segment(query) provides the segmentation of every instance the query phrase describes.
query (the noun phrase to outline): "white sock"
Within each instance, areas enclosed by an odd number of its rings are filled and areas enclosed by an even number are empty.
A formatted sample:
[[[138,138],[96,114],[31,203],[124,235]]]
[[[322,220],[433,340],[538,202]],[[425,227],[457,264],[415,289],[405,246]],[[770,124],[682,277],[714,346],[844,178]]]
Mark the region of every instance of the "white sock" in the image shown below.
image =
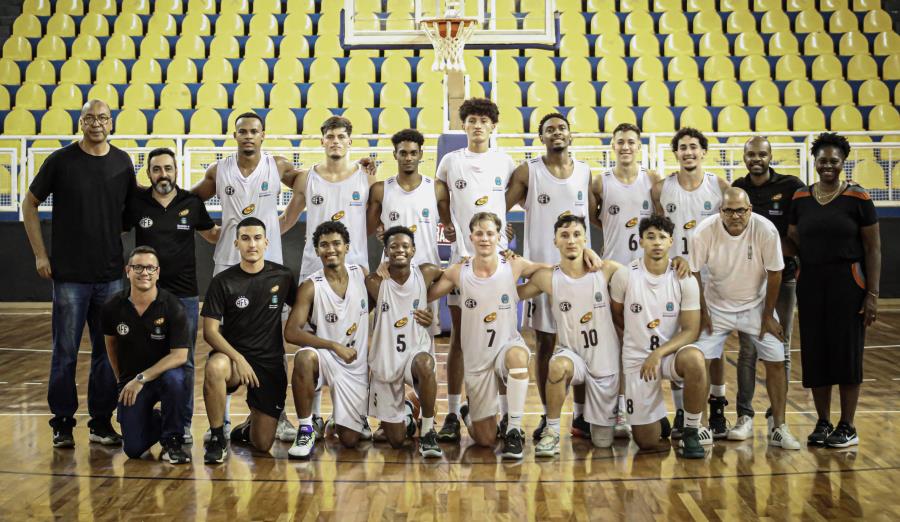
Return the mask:
[[[702,415],[702,412],[698,413],[693,413],[685,412],[684,417],[685,428],[699,428]]]
[[[226,398],[225,408],[224,415],[224,422],[225,424],[229,424],[231,423],[230,414],[230,406],[232,395],[227,393]]]
[[[560,431],[560,420],[559,418],[553,419],[547,418],[546,421],[546,426],[551,429],[557,433],[561,432]]]
[[[500,395],[499,400],[500,412],[501,416],[508,414],[509,409],[508,406],[508,399],[507,395]]]
[[[683,391],[682,387],[677,389],[673,388],[672,393],[673,400],[676,410],[684,410]]]
[[[433,430],[434,417],[422,417],[421,433],[426,434]]]
[[[726,387],[725,383],[720,385],[710,385],[710,395],[717,397],[725,397],[726,391]]]
[[[299,426],[308,426],[312,427],[312,415],[310,415],[310,416],[302,418],[299,419]]]
[[[584,403],[573,402],[574,416],[576,418],[583,415],[584,405]]]
[[[624,395],[618,395],[617,398],[617,406],[618,412],[620,415],[624,415],[627,410],[626,409],[626,400]]]
[[[461,394],[448,394],[448,414],[451,413],[460,416],[460,412]]]
[[[510,378],[507,381],[507,393],[509,409],[508,418],[508,432],[521,429],[522,419],[524,412],[527,395],[528,385],[528,370],[525,368],[516,368],[509,371]],[[515,378],[521,376],[526,378]]]
[[[322,394],[321,390],[316,390],[314,394],[312,405],[312,409],[311,410],[313,415],[317,416],[321,416],[321,400]]]

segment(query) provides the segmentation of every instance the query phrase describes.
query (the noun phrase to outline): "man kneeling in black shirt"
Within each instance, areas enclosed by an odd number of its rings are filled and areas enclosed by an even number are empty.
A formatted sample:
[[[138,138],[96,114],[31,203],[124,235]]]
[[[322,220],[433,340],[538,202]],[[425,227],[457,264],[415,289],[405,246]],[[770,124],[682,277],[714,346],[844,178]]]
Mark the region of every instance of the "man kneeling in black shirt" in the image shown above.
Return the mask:
[[[205,368],[204,397],[211,430],[210,440],[205,444],[205,463],[222,463],[227,454],[224,432],[225,397],[242,385],[247,386],[247,401],[251,411],[247,421],[231,430],[231,442],[250,443],[258,450],[268,452],[274,442],[277,424],[285,404],[287,383],[282,332],[282,309],[285,303],[294,303],[297,283],[288,267],[263,259],[268,243],[264,222],[250,216],[237,224],[235,245],[240,253],[241,262],[216,275],[210,283],[202,311],[204,338],[213,350]]]
[[[154,248],[140,245],[131,252],[126,272],[130,287],[112,297],[102,308],[102,321],[107,353],[118,382],[119,395],[118,418],[121,427],[125,453],[130,458],[139,458],[159,440],[163,448],[160,458],[174,464],[188,463],[192,459],[182,448],[184,423],[181,411],[187,399],[183,367],[187,360],[189,340],[186,316],[178,297],[157,286],[159,274],[159,261]],[[161,402],[161,413],[153,408],[157,402]]]

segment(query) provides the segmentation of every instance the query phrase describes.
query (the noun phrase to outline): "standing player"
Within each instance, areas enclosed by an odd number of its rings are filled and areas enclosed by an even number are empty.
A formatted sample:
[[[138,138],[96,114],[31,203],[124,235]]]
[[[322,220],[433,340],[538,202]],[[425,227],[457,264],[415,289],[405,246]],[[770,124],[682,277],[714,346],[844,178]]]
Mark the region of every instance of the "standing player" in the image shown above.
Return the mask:
[[[250,443],[259,451],[268,452],[275,440],[278,421],[283,414],[287,383],[282,332],[282,307],[293,300],[296,293],[296,282],[288,268],[265,259],[265,252],[268,247],[265,224],[257,218],[249,217],[237,224],[235,245],[241,256],[241,262],[214,276],[209,286],[202,313],[204,320],[204,338],[212,350],[205,369],[204,398],[212,434],[205,445],[205,463],[222,463],[227,454],[224,427],[226,395],[242,385],[247,387],[247,400],[251,412],[246,422],[234,428],[230,436],[233,442]]]
[[[506,191],[506,211],[524,199],[525,212],[525,232],[524,257],[534,261],[554,265],[560,261],[560,251],[553,246],[554,238],[549,223],[554,222],[561,216],[570,215],[584,218],[588,216],[591,175],[589,165],[571,158],[568,151],[572,140],[568,122],[564,115],[557,113],[549,113],[542,118],[539,125],[539,136],[546,149],[545,154],[519,165],[513,173]],[[538,357],[536,363],[538,388],[541,401],[546,406],[545,388],[550,360],[556,345],[556,323],[549,299],[549,294],[536,294],[535,298],[528,300],[523,324],[535,330]],[[535,440],[540,439],[546,420],[546,415],[542,415],[540,424],[533,434]],[[591,243],[589,233],[586,229],[584,236],[588,249]],[[576,419],[583,423],[580,412],[576,411]],[[573,420],[573,431],[577,426]],[[590,429],[584,425],[581,430]]]
[[[349,448],[356,447],[366,426],[368,390],[369,386],[367,357],[369,301],[365,284],[366,268],[345,263],[351,247],[349,231],[340,221],[325,221],[317,226],[311,238],[323,267],[302,282],[285,331],[287,341],[302,347],[295,355],[292,379],[293,396],[300,421],[295,441],[289,451],[290,457],[309,458],[313,450],[317,435],[313,427],[313,398],[324,384],[330,388],[336,432],[342,444]]]
[[[435,195],[434,180],[423,176],[419,173],[424,137],[419,131],[407,129],[393,135],[394,157],[397,161],[398,174],[385,180],[374,183],[370,188],[367,210],[367,231],[370,235],[394,226],[403,226],[408,228],[414,233],[415,255],[412,262],[420,266],[427,264],[440,265],[437,243],[437,205]],[[441,331],[436,319],[429,328],[429,333],[436,335]],[[427,304],[434,317],[438,317],[438,302]]]
[[[703,353],[692,343],[697,339],[700,322],[699,288],[695,278],[678,279],[669,257],[674,226],[668,218],[656,215],[640,220],[639,233],[643,256],[614,274],[610,286],[613,319],[624,332],[622,347],[623,378],[625,382],[626,410],[633,429],[633,439],[641,450],[667,449],[670,445],[663,440],[666,409],[662,394],[661,380],[666,379],[683,385],[685,399],[684,428],[680,444],[685,458],[704,458],[703,446],[714,443],[708,429],[700,426],[704,398],[708,389]]]
[[[374,300],[375,318],[373,338],[368,358],[371,373],[369,411],[380,420],[387,439],[394,448],[400,448],[405,439],[414,435],[416,427],[411,405],[405,403],[405,385],[412,386],[416,391],[422,410],[422,425],[418,449],[424,457],[440,457],[443,453],[437,442],[437,435],[433,427],[435,411],[436,383],[433,339],[428,330],[434,320],[427,303],[427,290],[443,273],[435,264],[418,264],[413,261],[416,257],[415,233],[407,227],[395,226],[386,230],[383,236],[388,263],[389,278],[382,279],[378,274],[369,274],[366,279],[369,297]]]
[[[455,263],[464,257],[474,256],[474,249],[469,234],[464,233],[457,237],[457,230],[467,231],[474,215],[483,212],[493,213],[501,221],[498,230],[505,230],[506,214],[505,191],[510,177],[516,166],[511,157],[501,151],[489,150],[490,136],[499,121],[499,111],[497,105],[485,98],[472,98],[461,104],[459,114],[468,142],[467,147],[446,154],[441,160],[437,170],[435,187],[438,209],[446,238],[453,242],[451,250],[451,263]],[[458,291],[447,297],[452,321],[451,336],[447,367],[448,375],[448,414],[438,435],[440,441],[458,442],[460,438],[460,405],[464,374],[464,365],[461,344],[461,311]],[[506,237],[500,236],[496,239],[498,248],[505,251],[508,242]]]
[[[559,453],[560,426],[560,413],[568,385],[583,385],[587,388],[584,420],[589,423],[592,442],[596,447],[609,447],[613,441],[613,427],[616,421],[617,395],[619,391],[619,372],[620,344],[612,319],[609,306],[608,282],[621,265],[614,261],[603,262],[602,271],[589,273],[582,257],[587,243],[587,226],[583,217],[566,214],[559,217],[554,226],[554,242],[560,257],[559,264],[553,268],[541,269],[526,284],[518,287],[519,298],[530,298],[542,292],[550,297],[549,303],[557,329],[557,344],[560,348],[550,359],[546,385],[547,421],[535,450],[535,456],[552,456]]]
[[[729,186],[727,182],[714,174],[703,171],[703,160],[708,149],[708,139],[698,130],[688,127],[679,129],[671,141],[671,146],[679,165],[679,170],[658,182],[652,187],[651,194],[656,213],[667,216],[675,226],[672,245],[670,251],[670,258],[689,257],[689,242],[695,228],[704,218],[718,213],[723,193]],[[724,411],[726,405],[723,361],[713,360],[710,366],[710,377],[713,384],[711,390],[709,423],[715,438],[723,438],[728,434]],[[672,382],[672,394],[676,409],[676,416],[672,431],[672,438],[679,438],[684,424],[683,409],[683,395],[679,384]]]

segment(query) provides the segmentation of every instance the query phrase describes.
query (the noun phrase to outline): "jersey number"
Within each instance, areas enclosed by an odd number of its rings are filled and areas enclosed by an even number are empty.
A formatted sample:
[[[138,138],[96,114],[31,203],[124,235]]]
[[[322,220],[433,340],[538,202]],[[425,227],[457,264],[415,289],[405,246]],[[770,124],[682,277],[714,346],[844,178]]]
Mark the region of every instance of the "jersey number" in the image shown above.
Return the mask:
[[[626,402],[626,410],[628,414],[633,414],[633,400],[629,398]]]
[[[659,336],[653,334],[650,338],[650,347],[651,351],[656,349],[659,348],[660,342]]]
[[[633,252],[637,250],[639,245],[635,234],[631,234],[629,238],[628,243],[629,250]]]
[[[581,333],[583,337],[584,344],[583,348],[586,349],[598,346],[598,335],[595,329],[592,329],[587,331],[583,330],[582,329]]]
[[[397,336],[396,345],[396,350],[401,353],[406,351],[407,345],[405,339],[405,334],[400,334]]]
[[[487,333],[491,334],[490,335],[488,347],[489,348],[493,347],[494,342],[496,333],[497,332],[493,329],[487,329]]]
[[[528,318],[532,318],[534,313],[536,309],[536,305],[533,301],[529,301],[528,303],[527,312],[527,316]]]
[[[683,248],[682,255],[687,255],[689,254],[688,247],[688,241],[687,237],[682,237],[683,243]]]

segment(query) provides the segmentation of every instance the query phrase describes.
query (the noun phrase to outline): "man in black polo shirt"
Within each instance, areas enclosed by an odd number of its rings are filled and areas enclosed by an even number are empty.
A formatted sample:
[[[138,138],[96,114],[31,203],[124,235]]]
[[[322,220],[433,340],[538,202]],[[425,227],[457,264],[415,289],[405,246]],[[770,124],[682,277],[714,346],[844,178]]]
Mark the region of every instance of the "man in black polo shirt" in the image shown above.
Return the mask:
[[[282,319],[283,305],[294,302],[297,289],[296,279],[288,268],[264,258],[268,242],[264,223],[256,217],[244,218],[237,226],[235,245],[240,253],[241,261],[215,276],[209,286],[202,311],[205,340],[213,350],[206,365],[204,377],[204,398],[210,425],[210,438],[205,444],[205,463],[222,463],[227,455],[224,427],[226,396],[242,385],[247,386],[247,401],[252,411],[246,422],[233,428],[230,437],[232,442],[249,443],[259,451],[268,452],[274,442],[278,421],[284,409],[287,387]]]
[[[749,196],[753,211],[769,219],[776,227],[781,238],[784,267],[776,311],[783,330],[784,340],[785,370],[790,380],[790,343],[796,299],[796,247],[787,237],[788,221],[793,193],[804,185],[797,176],[778,174],[770,165],[772,154],[771,145],[765,137],[756,136],[749,139],[745,145],[743,158],[748,171],[747,175],[734,181],[732,186],[742,188]],[[738,361],[737,404],[738,421],[728,434],[729,440],[745,440],[752,435],[752,420],[754,413],[752,403],[755,387],[757,355],[754,345],[746,334],[741,333]],[[766,433],[771,433],[771,425]],[[771,418],[768,410],[767,419]]]
[[[112,428],[111,417],[116,405],[116,381],[105,350],[100,321],[100,309],[109,297],[122,289],[123,251],[121,238],[123,209],[129,195],[136,187],[134,167],[128,154],[105,141],[112,127],[110,108],[101,100],[91,100],[82,107],[80,121],[83,137],[77,142],[57,150],[48,157],[31,184],[22,207],[26,232],[36,259],[37,272],[43,278],[53,280],[52,344],[53,350],[47,398],[53,417],[50,421],[54,447],[74,447],[73,430],[78,399],[75,377],[79,345],[87,321],[92,346],[88,393],[90,441],[111,445],[121,444],[121,438]],[[41,232],[38,205],[53,194],[51,251],[48,255]]]
[[[153,247],[159,255],[161,270],[158,284],[179,298],[187,316],[189,340],[189,350],[187,362],[184,366],[186,388],[189,397],[183,407],[184,443],[193,443],[190,430],[193,410],[194,374],[194,351],[197,329],[199,302],[197,282],[194,235],[195,230],[210,243],[217,243],[221,228],[213,222],[199,197],[176,186],[177,168],[174,152],[167,148],[158,148],[151,151],[146,158],[147,170],[151,184],[150,188],[136,190],[128,201],[125,213],[125,228],[136,227],[136,245],[147,245]]]
[[[190,456],[182,449],[183,425],[182,411],[186,400],[185,377],[183,368],[188,355],[188,329],[183,307],[175,296],[156,285],[161,272],[157,254],[152,247],[140,246],[132,250],[126,270],[130,287],[112,297],[103,307],[102,319],[106,348],[112,368],[118,380],[119,396],[118,420],[122,430],[125,454],[130,458],[139,458],[159,440],[163,449],[160,458],[174,464],[190,463]],[[161,415],[153,409],[157,402],[161,402]]]

